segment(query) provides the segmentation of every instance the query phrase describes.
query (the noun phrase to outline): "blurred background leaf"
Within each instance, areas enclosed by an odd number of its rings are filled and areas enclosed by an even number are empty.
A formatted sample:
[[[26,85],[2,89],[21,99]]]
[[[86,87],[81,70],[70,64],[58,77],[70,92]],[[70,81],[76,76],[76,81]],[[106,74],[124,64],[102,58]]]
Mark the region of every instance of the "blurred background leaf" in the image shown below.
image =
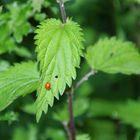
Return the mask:
[[[89,135],[85,134],[81,134],[83,135],[78,135],[76,138],[76,140],[90,140],[90,139]]]
[[[15,121],[18,121],[18,113],[11,111],[10,112],[6,112],[5,114],[0,115],[0,121],[8,121],[8,124],[10,124]]]
[[[120,119],[121,120],[125,123],[130,124],[134,127],[138,129],[140,129],[140,101],[128,101],[128,102],[122,105],[118,108],[118,115]]]

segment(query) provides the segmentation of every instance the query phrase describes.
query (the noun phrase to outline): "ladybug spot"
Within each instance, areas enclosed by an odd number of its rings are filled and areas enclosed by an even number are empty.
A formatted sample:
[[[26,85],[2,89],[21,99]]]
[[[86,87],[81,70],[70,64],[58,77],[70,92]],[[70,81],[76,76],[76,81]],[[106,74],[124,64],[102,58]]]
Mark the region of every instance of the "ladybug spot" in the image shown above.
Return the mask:
[[[48,81],[45,85],[46,90],[50,90],[51,89],[51,85]]]

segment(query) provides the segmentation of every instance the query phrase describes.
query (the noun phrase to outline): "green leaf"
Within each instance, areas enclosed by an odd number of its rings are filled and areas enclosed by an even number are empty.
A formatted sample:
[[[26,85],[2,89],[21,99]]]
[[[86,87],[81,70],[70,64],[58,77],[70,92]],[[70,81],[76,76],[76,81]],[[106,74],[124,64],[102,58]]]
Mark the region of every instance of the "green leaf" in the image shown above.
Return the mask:
[[[139,3],[140,3],[140,0],[134,0]]]
[[[31,114],[35,115],[35,111],[34,104],[32,103],[28,104],[25,104],[22,108],[23,111],[29,114]]]
[[[14,2],[10,4],[6,4],[6,8],[0,15],[0,49],[0,54],[7,52],[10,52],[14,50],[17,46],[17,42],[20,43],[25,35],[32,31],[32,27],[30,23],[28,22],[28,18],[31,17],[31,7],[28,0],[27,4],[19,4],[16,2]]]
[[[140,0],[127,0],[127,1],[129,4],[133,3],[131,4],[136,3],[140,3]]]
[[[26,48],[24,47],[19,47],[21,48],[18,47],[14,49],[14,51],[18,56],[23,57],[30,58],[32,55],[30,51]]]
[[[114,123],[112,121],[108,120],[94,119],[96,120],[92,119],[88,122],[87,120],[88,123],[85,124],[88,125],[89,123],[90,127],[88,130],[90,131],[90,135],[92,139],[93,140],[126,140],[124,134],[123,136],[119,133],[116,134],[114,130],[115,128]]]
[[[66,131],[61,130],[63,129],[53,127],[52,129],[52,127],[48,127],[45,131],[44,135],[43,133],[42,135],[44,139],[45,140],[67,140],[67,138],[65,132]]]
[[[24,139],[31,140],[37,140],[38,139],[37,136],[38,132],[37,127],[33,124],[28,124],[30,125],[26,126],[26,128],[21,126],[17,126],[14,130],[13,132],[12,139],[10,140],[26,140]]]
[[[113,37],[114,38],[107,38],[101,39],[93,46],[89,47],[87,51],[86,58],[89,64],[93,69],[102,71],[107,73],[116,74],[114,73],[132,74],[140,74],[140,55],[134,44],[130,42],[125,42],[121,40],[119,40]]]
[[[58,121],[61,122],[68,122],[69,121],[68,118],[69,118],[68,115],[68,108],[66,103],[61,106],[59,105],[60,106],[56,106],[59,108],[55,111],[54,111],[53,115],[53,119]],[[60,109],[61,107],[61,111]]]
[[[0,40],[0,54],[2,54],[8,51],[9,52],[11,52],[15,47],[16,49],[16,45],[12,37],[9,37],[10,31],[9,32],[9,27],[7,25],[1,24],[0,25],[0,37],[1,35]],[[3,20],[4,19],[0,17],[0,24],[2,19]]]
[[[91,140],[88,134],[80,134],[82,135],[78,135],[76,138],[76,140]]]
[[[13,3],[8,5],[7,4],[8,11],[9,9],[8,15],[9,13],[9,19],[6,21],[8,22],[6,22],[10,29],[9,29],[13,34],[17,42],[20,43],[22,40],[24,35],[26,35],[32,30],[32,26],[31,25],[28,21],[28,19],[31,15],[31,8],[29,2],[28,4],[24,4],[20,5],[16,2]]]
[[[2,12],[2,8],[4,7],[0,6],[0,14]]]
[[[140,130],[137,130],[135,137],[135,139],[133,140],[140,140]]]
[[[77,100],[75,100],[74,105],[74,116],[77,117],[81,115],[87,111],[89,107],[89,100],[88,102],[87,98],[77,98]],[[82,105],[82,106],[81,107],[81,105]],[[79,107],[80,107],[80,108],[79,109]]]
[[[119,119],[123,121],[124,123],[129,124],[138,129],[140,129],[140,101],[129,101],[123,105],[121,105],[118,109],[118,115]]]
[[[20,96],[23,96],[27,94],[32,92],[37,89],[38,84],[39,80],[39,74],[37,70],[37,65],[35,63],[31,62],[26,62],[19,64],[15,64],[15,65],[11,67],[7,70],[3,72],[0,72],[0,111],[4,109],[10,104],[17,98]]]
[[[40,12],[41,10],[41,8],[44,2],[44,0],[32,0],[32,4],[33,10],[34,11]]]
[[[5,70],[8,69],[9,65],[10,66],[9,62],[4,60],[0,60],[0,72]]]
[[[110,101],[98,99],[94,100],[93,101],[90,105],[90,114],[95,117],[101,117],[106,116],[114,118],[117,117],[118,112],[116,111],[118,111],[118,107],[124,104],[120,102],[118,102]]]
[[[39,120],[43,110],[46,114],[47,113],[48,105],[53,106],[54,98],[55,96],[58,100],[59,98],[59,92],[62,96],[66,87],[66,84],[70,87],[72,83],[72,78],[75,79],[76,77],[76,67],[79,67],[80,62],[80,58],[83,54],[82,52],[83,46],[82,41],[83,43],[83,35],[81,31],[81,29],[78,24],[70,20],[68,20],[66,24],[62,24],[61,21],[54,19],[50,19],[41,23],[41,24],[36,31],[37,35],[35,36],[37,48],[36,49],[38,62],[40,63],[41,78],[40,83],[38,90],[38,97],[36,102],[37,116],[37,120]],[[46,90],[45,87],[45,83],[48,82],[52,85],[50,90]]]
[[[36,13],[34,17],[36,21],[42,21],[46,18],[46,14],[44,13]]]
[[[6,112],[5,114],[0,115],[0,121],[8,121],[9,125],[10,124],[13,122],[18,120],[18,113],[11,111],[10,112]]]

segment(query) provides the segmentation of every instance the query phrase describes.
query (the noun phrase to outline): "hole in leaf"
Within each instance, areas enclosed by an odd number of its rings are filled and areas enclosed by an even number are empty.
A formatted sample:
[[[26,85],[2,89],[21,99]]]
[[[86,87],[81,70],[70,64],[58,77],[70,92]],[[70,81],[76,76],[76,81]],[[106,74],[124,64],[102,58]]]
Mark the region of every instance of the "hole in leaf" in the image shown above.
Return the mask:
[[[58,77],[56,74],[55,78],[57,79]]]

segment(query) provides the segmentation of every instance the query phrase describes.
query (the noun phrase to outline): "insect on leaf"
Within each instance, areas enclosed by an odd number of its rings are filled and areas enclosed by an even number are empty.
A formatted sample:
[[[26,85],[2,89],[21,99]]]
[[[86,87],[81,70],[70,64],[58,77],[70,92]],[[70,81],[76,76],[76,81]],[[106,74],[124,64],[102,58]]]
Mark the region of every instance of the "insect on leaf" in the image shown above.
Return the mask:
[[[82,41],[83,43],[83,34],[81,31],[81,29],[78,24],[70,20],[66,21],[68,22],[64,24],[62,24],[60,20],[52,19],[48,19],[41,23],[36,31],[36,36],[35,36],[37,48],[36,47],[37,57],[38,61],[40,65],[40,69],[41,77],[40,84],[38,90],[38,97],[36,102],[37,116],[37,122],[40,118],[43,110],[46,114],[48,107],[48,105],[53,106],[54,98],[55,96],[58,100],[59,98],[59,92],[62,96],[66,87],[66,84],[70,87],[72,83],[72,79],[76,79],[76,67],[79,67],[80,62],[80,58],[83,54],[82,52],[83,46]],[[47,91],[46,84],[46,83],[50,84],[50,87]]]

